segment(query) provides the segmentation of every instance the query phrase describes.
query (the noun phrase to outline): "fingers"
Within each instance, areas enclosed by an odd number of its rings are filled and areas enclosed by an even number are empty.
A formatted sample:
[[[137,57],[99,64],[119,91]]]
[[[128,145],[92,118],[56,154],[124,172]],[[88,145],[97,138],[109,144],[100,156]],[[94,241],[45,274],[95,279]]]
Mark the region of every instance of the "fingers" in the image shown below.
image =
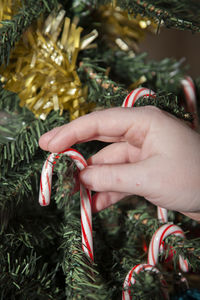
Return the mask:
[[[63,126],[56,129],[55,131],[47,133],[41,137],[39,143],[42,148],[51,152],[59,152],[64,150],[70,147],[74,144],[90,140],[100,139],[104,141],[122,141],[126,140],[126,134],[130,127],[134,127],[133,128],[131,135],[135,143],[142,143],[145,136],[149,128],[151,119],[151,114],[146,114],[146,109],[136,108],[113,108],[102,111],[100,111],[86,115],[75,120]]]
[[[116,203],[121,200],[125,197],[131,195],[127,193],[105,192],[102,192],[100,193],[96,193],[92,198],[92,210],[94,213],[102,210]]]
[[[114,143],[110,145],[109,145],[102,149],[97,153],[88,159],[88,165],[97,164],[119,164],[131,162],[135,162],[139,160],[141,151],[140,150],[140,149],[131,145],[126,142],[122,142],[118,143]]]
[[[153,193],[157,194],[160,189],[159,174],[160,164],[160,160],[156,157],[152,157],[142,161],[136,163],[118,164],[94,165],[89,166],[85,169],[79,173],[81,182],[90,190],[101,192],[115,192],[133,194],[137,195],[142,196],[148,199],[153,198]]]
[[[59,132],[61,127],[57,127],[44,134],[40,137],[39,144],[40,147],[45,150],[48,150],[47,144],[48,146],[49,140],[50,140],[55,137],[58,132]]]

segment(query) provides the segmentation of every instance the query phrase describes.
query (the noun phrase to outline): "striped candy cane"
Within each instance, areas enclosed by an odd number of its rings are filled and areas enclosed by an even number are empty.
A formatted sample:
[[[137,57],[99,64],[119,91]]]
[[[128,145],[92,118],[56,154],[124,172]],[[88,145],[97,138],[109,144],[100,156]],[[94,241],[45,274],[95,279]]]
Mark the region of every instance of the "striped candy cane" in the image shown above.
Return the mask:
[[[155,265],[158,263],[160,249],[164,240],[167,236],[172,235],[180,236],[184,238],[185,238],[184,234],[182,230],[179,226],[172,224],[164,224],[155,232],[152,238],[149,246],[148,257],[148,263],[154,266]],[[180,269],[184,272],[188,272],[189,268],[188,262],[181,256],[179,256],[179,265]]]
[[[161,223],[167,223],[168,221],[168,214],[167,209],[159,207],[157,207],[157,215],[158,219],[160,222]]]
[[[147,97],[151,96],[156,97],[156,96],[155,92],[149,89],[142,87],[135,89],[130,93],[127,96],[124,101],[122,105],[122,107],[133,107],[137,100],[141,97]],[[168,221],[167,214],[167,210],[163,208],[159,207],[158,207],[157,211],[158,215],[158,219],[163,223],[167,223]]]
[[[188,111],[193,114],[194,119],[192,127],[193,129],[197,129],[198,127],[198,121],[197,106],[197,102],[195,88],[194,82],[190,76],[186,76],[185,78],[181,80],[181,86],[182,86],[185,98]]]
[[[60,157],[59,154],[64,154],[70,157],[74,161],[76,165],[79,170],[83,170],[87,166],[87,162],[79,152],[73,149],[68,149],[64,151],[59,153],[51,153],[48,157],[43,166],[41,176],[40,185],[39,202],[41,206],[47,206],[50,202],[51,188],[53,169],[57,159]],[[80,187],[81,209],[81,218],[82,240],[82,247],[87,256],[94,260],[93,253],[93,248],[92,225],[91,199],[90,191],[87,189],[80,183]]]
[[[152,271],[158,273],[160,273],[158,269],[156,267],[149,264],[138,264],[129,271],[126,277],[123,285],[122,300],[130,300],[132,299],[131,295],[130,286],[135,284],[135,280],[136,281],[134,277],[135,274],[139,274],[142,271]],[[165,280],[161,278],[160,277],[163,288],[164,295],[164,299],[169,299],[168,293],[166,289],[167,285]]]
[[[122,105],[122,107],[133,107],[136,101],[141,97],[147,97],[152,96],[156,97],[155,92],[152,91],[152,90],[145,88],[141,87],[141,88],[134,89],[131,93],[128,94],[124,101]]]

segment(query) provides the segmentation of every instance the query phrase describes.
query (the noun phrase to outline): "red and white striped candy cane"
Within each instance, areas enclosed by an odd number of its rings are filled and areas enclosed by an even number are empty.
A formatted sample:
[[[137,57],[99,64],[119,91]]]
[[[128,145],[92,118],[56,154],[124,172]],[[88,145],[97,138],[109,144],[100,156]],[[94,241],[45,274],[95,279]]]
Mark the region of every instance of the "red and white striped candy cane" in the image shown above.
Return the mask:
[[[135,284],[135,281],[134,274],[138,274],[142,271],[152,271],[158,273],[160,273],[158,269],[156,267],[149,264],[138,264],[129,271],[126,277],[123,285],[122,300],[130,300],[132,299],[131,295],[130,286]],[[169,299],[168,293],[166,289],[167,285],[165,280],[161,278],[161,282],[163,287],[164,297],[164,299]]]
[[[59,158],[59,154],[64,154],[70,157],[74,161],[76,165],[79,170],[83,170],[87,166],[87,162],[79,152],[73,149],[68,149],[64,151],[59,153],[51,153],[48,157],[43,166],[41,176],[40,185],[39,202],[41,206],[47,206],[50,202],[51,188],[53,169],[56,162],[55,160]],[[87,256],[94,260],[93,253],[93,248],[92,225],[92,217],[91,202],[91,198],[90,191],[87,189],[80,183],[80,187],[81,209],[81,218],[82,240],[82,247]]]
[[[195,129],[199,128],[198,127],[198,120],[197,107],[197,103],[195,87],[194,83],[191,77],[189,76],[185,76],[185,78],[181,80],[181,84],[183,89],[185,98],[188,111],[193,114],[194,119],[192,128]]]
[[[154,97],[156,96],[155,92],[149,89],[142,87],[135,89],[130,93],[127,96],[124,101],[122,105],[122,107],[133,107],[137,100],[141,97],[145,97],[154,96]],[[168,221],[167,214],[167,210],[163,208],[159,207],[158,207],[157,211],[158,215],[158,219],[163,223],[167,223]]]
[[[168,213],[167,209],[159,207],[157,207],[157,214],[158,220],[162,223],[167,223],[168,221]]]
[[[155,96],[155,92],[152,91],[152,90],[142,87],[135,89],[127,95],[127,96],[124,101],[122,105],[122,107],[133,107],[135,103],[140,97],[144,97]]]
[[[152,238],[149,246],[148,257],[148,263],[154,266],[155,265],[158,263],[159,256],[160,250],[161,252],[162,243],[167,236],[172,235],[180,236],[184,238],[185,238],[184,234],[182,230],[179,226],[172,224],[164,224],[155,232]],[[179,256],[179,265],[180,269],[184,272],[188,272],[189,268],[188,261],[181,256]]]

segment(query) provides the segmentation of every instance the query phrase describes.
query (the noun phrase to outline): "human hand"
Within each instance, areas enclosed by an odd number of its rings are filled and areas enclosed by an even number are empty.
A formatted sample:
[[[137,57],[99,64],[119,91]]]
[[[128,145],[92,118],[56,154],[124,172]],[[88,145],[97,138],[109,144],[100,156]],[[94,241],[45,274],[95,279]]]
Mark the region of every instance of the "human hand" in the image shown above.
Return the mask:
[[[60,152],[70,147],[74,144],[94,140],[98,140],[111,143],[89,159],[87,168],[80,172],[80,179],[85,186],[91,190],[96,191],[93,201],[93,211],[99,211],[117,202],[125,196],[133,194],[142,196],[154,204],[161,207],[181,212],[196,220],[200,220],[200,135],[188,127],[185,123],[166,113],[154,107],[146,106],[147,107],[129,108],[113,108],[92,113],[79,118],[61,127],[55,128],[41,137],[39,143],[41,148],[53,152]]]

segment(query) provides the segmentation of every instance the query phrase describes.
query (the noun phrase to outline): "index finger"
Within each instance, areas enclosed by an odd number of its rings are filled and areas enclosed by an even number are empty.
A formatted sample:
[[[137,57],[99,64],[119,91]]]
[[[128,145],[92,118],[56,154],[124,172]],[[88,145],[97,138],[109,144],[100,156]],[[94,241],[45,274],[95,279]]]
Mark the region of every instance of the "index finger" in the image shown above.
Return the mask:
[[[140,137],[140,139],[145,136],[148,129],[149,128],[150,118],[148,118],[144,108],[127,108],[119,107],[117,108],[111,108],[106,110],[94,112],[79,118],[67,124],[60,127],[56,128],[42,136],[39,141],[40,147],[51,152],[59,152],[64,150],[70,147],[74,144],[91,140],[97,140],[108,141],[112,142],[117,140],[118,141],[127,140],[127,133],[132,127],[132,134]]]

